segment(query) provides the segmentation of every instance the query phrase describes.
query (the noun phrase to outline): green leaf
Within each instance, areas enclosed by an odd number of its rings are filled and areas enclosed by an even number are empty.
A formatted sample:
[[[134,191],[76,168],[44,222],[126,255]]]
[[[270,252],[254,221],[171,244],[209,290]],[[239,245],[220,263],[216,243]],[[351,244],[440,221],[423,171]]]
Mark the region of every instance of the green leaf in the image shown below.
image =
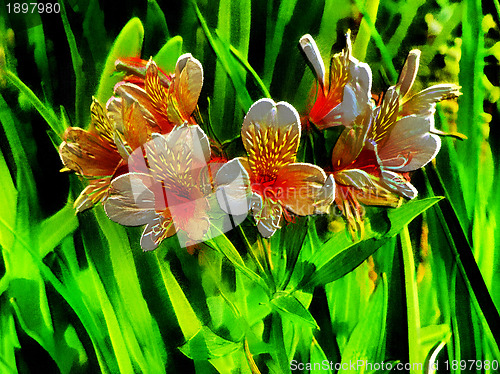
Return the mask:
[[[342,354],[342,361],[341,366],[347,367],[347,370],[341,370],[338,372],[344,374],[353,373],[358,373],[370,370],[369,364],[379,363],[383,361],[385,357],[382,353],[385,343],[386,320],[385,317],[387,312],[388,302],[388,288],[386,275],[382,274],[382,281],[378,286],[374,294],[372,294],[368,307],[362,318],[354,329],[348,342]],[[359,360],[363,361],[363,365],[357,367],[357,370],[350,370],[353,368],[348,364],[355,362],[357,365]]]
[[[294,295],[284,292],[277,292],[274,297],[270,301],[271,303],[282,316],[298,321],[305,323],[319,330],[319,327],[315,320],[308,310],[304,306]]]
[[[116,39],[111,50],[108,55],[101,77],[96,95],[96,99],[101,103],[105,103],[113,93],[113,86],[120,81],[122,77],[120,74],[114,74],[115,70],[115,62],[117,58],[130,57],[140,57],[144,35],[144,28],[139,18],[134,17],[124,27]]]
[[[207,327],[203,326],[196,335],[195,335],[179,348],[186,356],[194,360],[208,360],[226,356],[242,347],[241,343],[236,343],[225,339],[217,335]]]
[[[167,74],[174,73],[176,64],[178,57],[182,54],[183,40],[181,36],[176,36],[169,39],[153,58],[159,67]]]
[[[353,245],[346,249],[322,266],[317,269],[311,264],[308,272],[301,282],[298,287],[300,289],[311,289],[319,285],[324,285],[340,278],[349,273],[356,268],[385,243],[389,241],[389,237],[382,239],[369,239]]]
[[[400,231],[415,218],[422,213],[438,202],[444,198],[442,197],[431,197],[425,199],[419,200],[415,200],[411,201],[396,209],[388,210],[387,214],[389,219],[391,223],[391,227],[389,231],[383,236],[387,237],[391,237],[395,235]]]
[[[311,344],[310,353],[310,358],[309,362],[311,363],[312,367],[310,374],[317,373],[332,373],[330,365],[325,369],[324,363],[329,363],[330,361],[321,347],[314,337]],[[318,365],[319,363],[319,369],[317,370]]]
[[[253,281],[262,286],[264,290],[269,291],[269,288],[261,277],[248,267],[246,265],[239,253],[236,249],[231,241],[223,234],[210,240],[208,243],[212,243],[213,247],[221,253],[239,270]]]
[[[208,40],[224,69],[229,76],[234,87],[239,103],[245,112],[249,109],[253,102],[246,87],[244,76],[241,72],[241,69],[235,57],[231,54],[230,45],[226,44],[216,35],[212,34],[205,19],[194,1],[193,4],[200,23]]]
[[[76,230],[78,226],[78,220],[75,211],[71,205],[67,205],[52,216],[46,219],[39,225],[38,232],[38,245],[40,257],[43,258],[50,252],[67,236]]]
[[[425,199],[412,201],[399,208],[390,210],[387,213],[390,223],[390,228],[385,232],[386,226],[382,224],[384,218],[382,213],[377,213],[371,217],[370,222],[376,223],[378,227],[376,230],[369,227],[365,224],[366,232],[364,241],[352,242],[345,232],[338,233],[324,244],[317,253],[312,258],[305,262],[304,276],[299,284],[298,288],[308,289],[319,285],[323,285],[336,280],[350,272],[358,266],[417,216],[438,202],[443,197],[433,197]]]

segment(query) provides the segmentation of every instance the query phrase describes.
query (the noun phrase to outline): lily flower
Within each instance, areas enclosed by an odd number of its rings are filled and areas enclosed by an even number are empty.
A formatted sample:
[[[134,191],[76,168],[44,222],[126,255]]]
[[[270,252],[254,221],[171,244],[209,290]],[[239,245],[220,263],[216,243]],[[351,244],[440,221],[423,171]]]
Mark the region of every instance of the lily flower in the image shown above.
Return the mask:
[[[318,83],[316,99],[309,113],[309,119],[321,130],[333,126],[342,125],[349,127],[370,100],[371,94],[372,76],[370,67],[365,63],[360,62],[352,56],[350,31],[346,35],[346,48],[331,57],[329,71],[327,72],[316,43],[310,34],[306,34],[300,40],[300,45],[314,70]]]
[[[74,203],[74,207],[78,213],[89,208],[106,196],[112,177],[122,172],[125,165],[121,156],[113,140],[113,127],[107,116],[104,108],[94,99],[91,105],[91,122],[89,130],[73,127],[68,127],[63,136],[64,140],[59,147],[59,154],[65,167],[62,171],[73,171],[88,180],[89,184],[81,193]]]
[[[412,96],[409,93],[415,79],[418,70],[420,51],[414,49],[408,56],[397,84],[389,88],[384,96],[381,105],[373,111],[372,116],[373,123],[367,138],[367,146],[375,152],[385,186],[390,190],[409,199],[415,198],[418,192],[411,184],[404,174],[423,167],[434,158],[440,150],[441,142],[439,135],[448,135],[463,137],[459,134],[447,134],[434,128],[434,116],[436,104],[440,100],[457,98],[461,94],[459,91],[460,87],[454,84],[441,84],[432,86]]]
[[[332,178],[328,179],[324,171],[318,166],[306,163],[296,163],[296,157],[301,133],[299,116],[295,108],[285,102],[276,103],[269,99],[261,99],[254,103],[244,118],[241,132],[242,140],[248,156],[234,159],[222,166],[216,176],[217,196],[221,209],[230,214],[241,215],[251,210],[261,235],[266,238],[272,236],[279,227],[283,216],[287,219],[291,219],[289,212],[302,216],[326,212],[333,201],[335,186]]]
[[[346,128],[341,134],[332,152],[332,165],[331,174],[335,180],[336,188],[335,203],[347,221],[347,227],[353,239],[358,235],[362,238],[364,234],[364,228],[363,221],[364,209],[362,205],[396,207],[401,203],[401,199],[385,187],[381,178],[382,174],[375,152],[365,146],[367,136],[371,126],[371,107],[367,104],[363,113],[353,123],[352,128]]]
[[[144,88],[144,83],[148,64],[149,60],[144,60],[140,58],[134,57],[129,57],[125,58],[118,58],[115,62],[115,70],[123,72],[126,74],[123,80],[123,82],[131,83]],[[158,68],[158,74],[160,82],[167,90],[174,77],[174,74],[169,74],[165,73],[162,69]]]
[[[145,251],[154,250],[164,239],[177,233],[186,244],[193,244],[204,240],[210,225],[209,215],[210,209],[208,198],[212,190],[207,177],[208,170],[206,166],[210,158],[210,145],[207,137],[199,126],[179,126],[167,135],[154,134],[152,140],[145,144],[145,159],[141,149],[136,150],[138,156],[132,159],[141,165],[133,165],[133,161],[129,162],[133,169],[146,171],[144,172],[129,172],[112,180],[109,196],[104,203],[105,212],[111,220],[126,226],[137,226],[146,225],[141,238],[141,246]]]
[[[163,134],[167,134],[175,127],[185,123],[196,124],[193,116],[203,84],[203,69],[201,63],[188,53],[180,56],[176,63],[175,74],[171,76],[167,75],[161,71],[152,59],[147,63],[144,70],[142,63],[137,63],[138,66],[127,65],[127,70],[139,75],[139,79],[127,79],[117,84],[114,91],[121,96],[127,95],[138,101],[155,119]],[[117,66],[124,70],[123,64],[119,62]],[[142,73],[146,74],[142,82]]]
[[[124,173],[130,156],[139,157],[133,151],[151,139],[152,133],[168,133],[178,124],[195,122],[190,116],[195,109],[203,81],[202,65],[188,53],[179,57],[176,67],[176,76],[170,77],[159,71],[153,60],[149,61],[145,67],[144,88],[126,81],[116,84],[115,95],[108,101],[106,111],[95,99],[91,106],[91,122],[89,130],[71,127],[65,131],[59,151],[65,170],[71,170],[88,180],[89,184],[75,201],[74,206],[77,212],[91,208],[94,204],[103,200],[107,195],[112,178]],[[129,66],[127,71],[140,75],[142,71],[142,60],[135,61],[135,68]]]

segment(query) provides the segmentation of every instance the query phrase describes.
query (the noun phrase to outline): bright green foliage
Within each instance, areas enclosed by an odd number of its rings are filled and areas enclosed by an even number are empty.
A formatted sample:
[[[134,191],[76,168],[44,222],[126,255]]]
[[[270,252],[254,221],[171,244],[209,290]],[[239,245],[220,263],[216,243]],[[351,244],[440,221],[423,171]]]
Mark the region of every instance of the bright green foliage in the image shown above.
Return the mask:
[[[166,2],[159,1],[127,2],[118,9],[98,0],[60,1],[61,13],[30,18],[31,22],[1,11],[0,29],[0,373],[35,372],[43,365],[47,372],[160,373],[289,373],[291,361],[311,364],[311,372],[337,372],[317,369],[325,360],[340,365],[361,359],[369,363],[423,363],[422,369],[410,368],[409,373],[426,373],[429,365],[439,361],[438,373],[469,373],[469,369],[446,369],[445,360],[499,360],[500,263],[498,221],[500,217],[500,146],[498,129],[493,125],[500,116],[498,0],[490,10],[478,0],[424,2],[387,0],[325,1],[288,0],[284,1],[238,0]],[[76,215],[71,205],[84,186],[74,175],[56,173],[62,167],[56,151],[67,126],[87,127],[92,95],[105,104],[123,75],[114,71],[116,57],[152,57],[163,71],[173,73],[178,56],[189,51],[203,64],[205,81],[198,105],[204,130],[225,150],[243,155],[240,133],[243,116],[254,101],[263,97],[289,101],[304,115],[314,100],[315,79],[296,44],[304,33],[313,34],[328,67],[327,55],[342,50],[346,29],[353,30],[353,56],[370,64],[373,71],[373,93],[380,93],[396,81],[408,51],[418,47],[422,52],[421,67],[415,83],[416,91],[433,83],[454,82],[462,86],[459,101],[438,104],[435,126],[443,131],[464,133],[469,139],[442,138],[443,147],[435,162],[411,176],[420,193],[417,199],[396,208],[370,208],[366,211],[363,240],[351,238],[342,218],[330,216],[298,217],[267,240],[259,237],[250,218],[236,229],[197,246],[194,255],[179,247],[176,237],[167,239],[155,252],[142,253],[139,244],[140,230],[125,228],[108,220],[101,206]],[[298,155],[301,162],[326,162],[339,133],[328,129],[324,138],[314,129],[304,133]],[[342,367],[338,372],[390,372],[362,368],[355,371]],[[9,28],[14,30],[16,49],[9,38]],[[476,373],[495,373],[482,367]]]

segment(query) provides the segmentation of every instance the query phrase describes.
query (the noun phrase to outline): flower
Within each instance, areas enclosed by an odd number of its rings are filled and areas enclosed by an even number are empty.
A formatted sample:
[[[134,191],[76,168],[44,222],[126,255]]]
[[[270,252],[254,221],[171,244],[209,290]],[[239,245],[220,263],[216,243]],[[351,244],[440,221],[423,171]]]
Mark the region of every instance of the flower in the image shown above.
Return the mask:
[[[118,58],[115,62],[115,69],[118,71],[123,71],[127,75],[123,78],[123,82],[131,83],[144,88],[145,82],[145,78],[148,66],[148,61],[135,57],[129,57],[125,58]],[[168,89],[174,77],[174,74],[169,74],[165,73],[162,69],[158,68],[158,75],[160,83],[166,88]]]
[[[279,227],[283,215],[289,218],[288,211],[301,216],[317,213],[325,213],[333,200],[335,185],[332,178],[327,180],[325,172],[316,165],[295,162],[300,138],[300,121],[297,111],[289,104],[285,102],[276,103],[269,99],[261,99],[254,103],[246,115],[241,130],[242,140],[248,156],[234,159],[222,166],[216,176],[217,196],[220,206],[225,212],[238,215],[245,214],[251,209],[261,235],[270,238]]]
[[[125,80],[117,84],[115,90],[120,96],[127,95],[133,97],[154,117],[163,134],[169,133],[174,127],[186,123],[197,124],[192,115],[196,108],[203,83],[203,69],[201,63],[188,53],[180,56],[177,61],[174,76],[167,75],[161,71],[152,59],[146,64],[145,72],[141,62],[135,61],[135,65],[128,60],[126,71],[140,75],[134,79],[127,76]],[[125,69],[123,63],[118,60],[117,65],[121,69]],[[145,74],[143,81],[141,74]]]
[[[386,188],[381,178],[381,170],[375,152],[367,148],[365,143],[371,124],[371,107],[367,104],[364,111],[353,123],[352,128],[346,128],[341,134],[332,152],[332,167],[331,172],[336,184],[335,202],[347,221],[347,227],[353,239],[359,234],[362,238],[364,234],[363,216],[364,210],[361,204],[368,205],[396,207],[400,204],[400,198]]]
[[[74,207],[78,213],[89,208],[104,198],[106,194],[113,176],[119,174],[121,167],[124,166],[123,160],[113,140],[113,128],[103,108],[95,98],[91,105],[91,122],[89,130],[85,130],[75,127],[69,127],[65,132],[63,136],[64,140],[59,147],[59,153],[62,161],[65,167],[63,170],[71,170],[88,180],[89,184],[81,193],[74,203]]]
[[[360,204],[397,207],[400,203],[400,197],[412,199],[419,193],[410,182],[409,173],[424,166],[435,157],[441,146],[439,135],[449,135],[434,128],[434,115],[436,103],[440,100],[459,97],[459,87],[453,84],[441,84],[430,87],[412,96],[409,93],[415,79],[418,68],[420,51],[414,49],[408,56],[397,84],[389,88],[383,98],[380,106],[374,108],[368,103],[353,123],[352,128],[346,128],[335,145],[332,155],[332,174],[337,185],[336,204],[346,217],[352,237],[362,229],[363,210]]]
[[[89,130],[71,127],[65,131],[59,151],[65,170],[72,170],[88,180],[89,184],[75,201],[74,206],[77,213],[90,208],[96,203],[103,200],[107,195],[111,180],[127,171],[126,167],[130,157],[138,157],[139,153],[132,152],[150,140],[153,133],[169,133],[176,124],[195,123],[191,116],[196,107],[203,80],[203,71],[200,63],[189,54],[178,57],[175,76],[170,76],[160,73],[154,61],[150,60],[146,65],[143,83],[144,88],[131,82],[131,77],[115,85],[115,95],[108,100],[106,111],[94,98],[91,108],[91,122]],[[140,77],[143,61],[138,59],[129,60],[127,71],[140,76],[135,80],[141,82]]]
[[[129,163],[135,170],[141,170],[145,172],[130,172],[120,176],[112,181],[109,196],[104,203],[105,212],[111,220],[126,226],[135,226],[146,225],[141,238],[141,247],[146,251],[155,249],[164,239],[177,233],[183,236],[184,243],[189,244],[203,241],[210,225],[210,206],[208,198],[212,191],[207,174],[207,163],[210,159],[210,148],[207,136],[197,125],[193,126],[183,125],[174,129],[167,135],[154,134],[152,140],[145,144],[145,158],[139,148],[138,155]]]
[[[370,67],[365,63],[360,62],[352,56],[350,31],[346,35],[346,48],[331,57],[329,72],[325,72],[325,67],[317,46],[311,35],[307,34],[300,39],[300,45],[314,70],[318,83],[316,99],[309,113],[309,119],[321,130],[333,126],[340,125],[349,126],[361,112],[365,105],[370,102],[372,78]]]
[[[436,104],[440,100],[457,98],[461,94],[459,91],[460,87],[454,84],[441,84],[432,86],[412,96],[409,93],[417,74],[420,54],[420,50],[412,50],[408,56],[397,84],[389,88],[383,98],[381,105],[372,112],[372,119],[373,123],[367,137],[367,147],[375,152],[381,171],[382,180],[388,189],[400,195],[410,199],[416,198],[418,192],[403,174],[422,168],[439,153],[441,141],[438,135],[450,135],[434,128],[434,116]]]

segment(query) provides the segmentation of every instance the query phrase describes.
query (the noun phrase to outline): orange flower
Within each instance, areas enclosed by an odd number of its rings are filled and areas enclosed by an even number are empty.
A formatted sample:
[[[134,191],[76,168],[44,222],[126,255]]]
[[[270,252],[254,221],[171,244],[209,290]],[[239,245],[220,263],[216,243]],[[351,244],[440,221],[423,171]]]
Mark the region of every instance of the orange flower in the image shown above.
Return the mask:
[[[90,208],[105,197],[112,177],[120,173],[120,169],[124,164],[123,160],[113,140],[113,128],[105,112],[104,108],[94,99],[91,108],[91,123],[88,131],[80,128],[71,127],[66,130],[63,136],[64,140],[59,147],[59,153],[66,170],[71,170],[88,180],[89,184],[81,193],[74,203],[74,207],[78,213],[89,208]]]
[[[329,72],[327,73],[317,46],[311,35],[307,34],[300,39],[300,45],[314,70],[318,83],[316,99],[309,113],[309,119],[321,130],[329,127],[338,125],[351,126],[351,124],[370,100],[370,94],[372,79],[370,67],[366,64],[360,62],[352,56],[350,31],[346,35],[346,48],[331,57]]]
[[[179,57],[176,64],[175,75],[170,77],[161,72],[154,61],[150,59],[145,68],[144,81],[135,79],[137,84],[130,83],[131,79],[120,82],[115,88],[116,93],[121,96],[126,95],[133,97],[154,117],[163,134],[169,133],[175,126],[185,124],[197,124],[192,115],[196,108],[203,83],[203,69],[199,61],[188,53]],[[140,66],[133,69],[129,67],[129,70],[141,75],[142,70],[141,63],[136,63]]]
[[[353,122],[353,127],[344,129],[335,146],[332,153],[332,173],[337,187],[336,191],[335,202],[347,221],[349,231],[353,239],[359,234],[363,238],[363,221],[364,209],[361,204],[368,205],[397,207],[400,202],[400,198],[386,188],[381,178],[381,170],[375,152],[365,147],[366,138],[371,126],[371,107],[367,105],[364,112]]]
[[[446,99],[456,98],[461,94],[459,91],[460,87],[454,84],[441,84],[432,86],[412,96],[408,95],[415,79],[418,70],[420,50],[412,50],[408,56],[397,84],[389,88],[384,96],[381,105],[372,112],[372,125],[367,137],[367,148],[375,152],[381,171],[382,180],[388,189],[400,195],[410,199],[416,198],[418,192],[406,178],[404,174],[423,167],[435,157],[441,148],[441,141],[438,135],[450,135],[462,138],[462,134],[447,134],[434,128],[434,115],[437,102]]]
[[[58,149],[66,170],[72,170],[89,181],[89,184],[75,201],[74,206],[77,212],[90,208],[96,203],[103,200],[106,196],[112,179],[126,172],[126,166],[130,155],[138,156],[132,152],[151,139],[152,132],[169,133],[175,124],[194,123],[194,120],[190,117],[196,106],[203,81],[202,65],[188,53],[179,57],[176,67],[176,74],[169,83],[166,75],[159,72],[154,61],[148,61],[144,83],[145,89],[129,82],[121,82],[115,88],[115,96],[111,97],[107,104],[107,111],[94,99],[91,108],[91,124],[88,131],[78,128],[68,128],[63,136],[64,141]],[[142,64],[139,59],[136,63],[139,70]],[[168,82],[168,87],[163,86]]]
[[[298,215],[307,215],[326,212],[333,199],[335,186],[332,179],[327,180],[325,172],[316,165],[295,162],[300,138],[300,120],[297,112],[290,104],[283,102],[276,103],[269,99],[261,99],[253,104],[244,119],[241,134],[248,157],[233,159],[222,167],[216,176],[217,196],[222,209],[231,214],[245,214],[251,209],[261,236],[270,237],[280,226],[282,215],[289,216],[288,211]]]
[[[109,196],[104,203],[106,213],[110,219],[123,225],[132,226],[146,225],[141,240],[141,247],[145,250],[154,250],[165,238],[177,233],[182,243],[189,245],[205,240],[210,224],[209,218],[210,206],[208,198],[212,192],[209,182],[207,163],[210,159],[210,148],[208,138],[198,126],[180,126],[166,136],[157,134],[153,135],[153,139],[144,145],[146,157],[144,159],[142,151],[137,150],[138,156],[134,158],[136,165],[130,164],[133,169],[146,171],[144,172],[129,172],[112,181]]]

